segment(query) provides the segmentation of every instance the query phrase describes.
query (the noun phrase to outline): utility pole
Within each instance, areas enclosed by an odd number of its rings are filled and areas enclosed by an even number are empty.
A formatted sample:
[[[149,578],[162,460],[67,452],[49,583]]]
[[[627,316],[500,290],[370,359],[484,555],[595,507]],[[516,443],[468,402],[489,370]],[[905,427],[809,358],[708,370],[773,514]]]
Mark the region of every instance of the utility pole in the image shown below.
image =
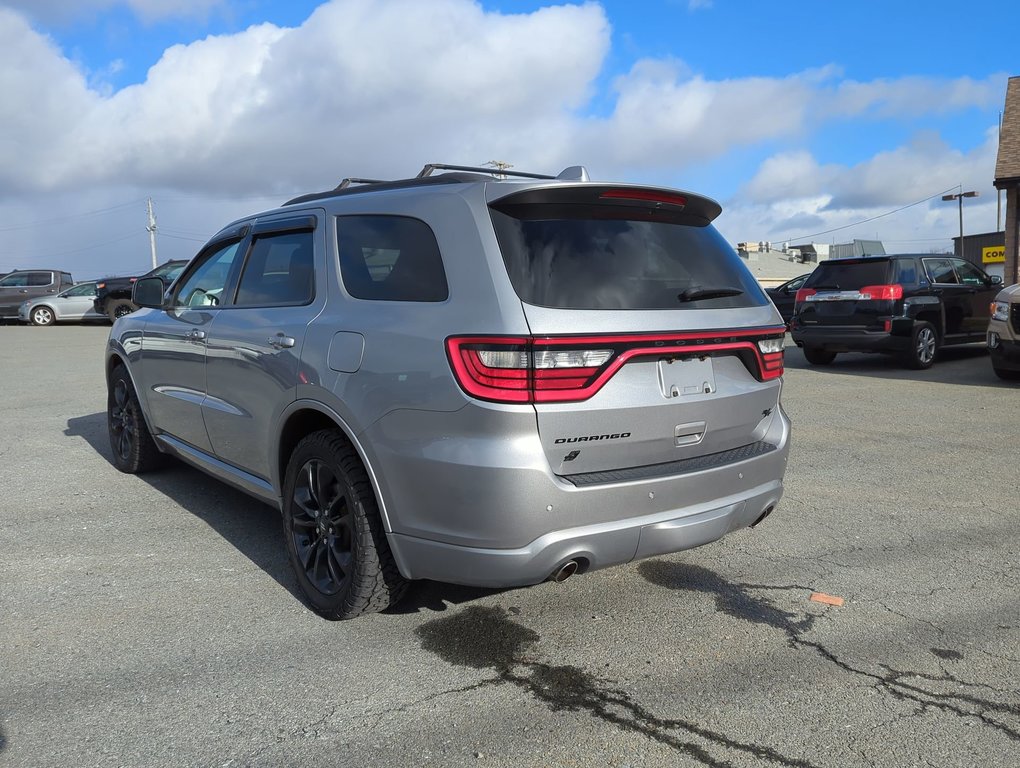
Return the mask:
[[[150,196],[147,200],[147,226],[146,228],[149,233],[152,264],[152,268],[155,269],[157,265],[156,238],[156,233],[157,229],[156,220],[153,210],[153,202]]]
[[[496,178],[505,179],[506,175],[500,172],[514,167],[513,164],[505,161],[492,160],[485,163],[486,166],[493,166],[496,170]]]
[[[959,194],[945,195],[941,196],[943,201],[950,201],[957,200],[959,204],[959,253],[955,254],[960,258],[965,258],[964,253],[963,226],[963,198],[978,197],[978,191],[962,191],[962,185],[960,185],[961,191]]]
[[[1001,218],[1001,210],[1002,192],[1001,188],[996,190],[997,200],[997,209],[996,232],[1002,231]],[[999,141],[997,145],[1001,142],[1002,113],[1001,110],[999,114],[998,133]]]

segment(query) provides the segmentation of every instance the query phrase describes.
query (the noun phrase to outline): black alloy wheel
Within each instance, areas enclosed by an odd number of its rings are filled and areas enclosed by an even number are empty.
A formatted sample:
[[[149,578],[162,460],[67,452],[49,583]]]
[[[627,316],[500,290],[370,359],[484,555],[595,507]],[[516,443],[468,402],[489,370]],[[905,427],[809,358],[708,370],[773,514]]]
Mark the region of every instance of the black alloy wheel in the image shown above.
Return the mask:
[[[308,435],[298,443],[290,457],[285,475],[283,521],[287,549],[298,583],[312,608],[325,618],[333,620],[354,618],[365,613],[381,611],[398,601],[406,590],[407,582],[400,574],[388,544],[374,491],[366,470],[353,446],[340,430],[324,430]]]
[[[111,372],[108,394],[108,428],[114,464],[122,472],[133,474],[147,471],[156,467],[161,463],[161,454],[155,444],[144,419],[141,408],[127,372],[123,366],[118,366]]]
[[[312,458],[301,467],[292,495],[292,513],[290,517],[290,529],[298,556],[307,579],[323,595],[335,595],[344,587],[352,572],[354,531],[349,498],[334,470],[322,460]]]

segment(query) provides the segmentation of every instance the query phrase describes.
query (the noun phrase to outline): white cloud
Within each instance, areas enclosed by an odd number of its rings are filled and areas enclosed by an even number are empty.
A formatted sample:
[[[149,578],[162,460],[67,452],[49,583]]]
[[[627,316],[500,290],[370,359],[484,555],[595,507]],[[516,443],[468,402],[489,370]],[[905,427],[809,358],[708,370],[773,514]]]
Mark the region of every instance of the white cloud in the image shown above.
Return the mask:
[[[872,159],[849,168],[789,147],[802,145],[825,123],[915,118],[998,103],[1004,90],[1004,75],[983,80],[910,78],[862,83],[845,81],[835,65],[782,76],[710,80],[678,60],[644,59],[613,81],[609,112],[594,118],[589,113],[599,76],[609,57],[610,24],[599,4],[551,6],[529,14],[501,14],[468,0],[330,0],[294,29],[267,24],[168,48],[140,83],[118,90],[102,85],[103,73],[87,73],[17,11],[0,7],[0,125],[0,206],[55,193],[109,199],[109,189],[137,198],[168,189],[205,197],[203,216],[218,198],[289,194],[333,186],[342,176],[400,177],[414,174],[427,161],[477,164],[496,158],[525,169],[554,172],[567,165],[586,162],[596,176],[672,182],[690,168],[703,168],[744,148],[775,150],[736,196],[723,221],[739,223],[738,239],[774,239],[779,230],[815,231],[862,218],[867,212],[908,202],[962,181],[987,186],[994,151],[990,143],[969,152],[954,149],[934,134],[920,134],[906,147],[880,147]],[[149,20],[176,9],[196,13],[226,7],[227,0],[20,0],[10,4],[40,14],[108,8],[119,1]],[[21,254],[59,253],[59,243],[22,241]],[[926,224],[943,226],[943,211]]]
[[[934,198],[888,217],[818,236],[819,242],[844,242],[854,238],[887,238],[889,251],[943,249],[951,247],[950,238],[958,233],[958,208],[941,201],[940,195],[958,184],[979,191],[980,198],[966,202],[967,233],[995,231],[995,191],[990,183],[998,139],[993,127],[982,144],[968,152],[949,147],[941,137],[927,131],[918,134],[906,145],[877,154],[863,162],[850,166],[820,163],[807,151],[780,153],[763,162],[752,179],[740,189],[728,210],[729,226],[735,231],[754,233],[757,238],[794,239],[859,222],[934,196]]]

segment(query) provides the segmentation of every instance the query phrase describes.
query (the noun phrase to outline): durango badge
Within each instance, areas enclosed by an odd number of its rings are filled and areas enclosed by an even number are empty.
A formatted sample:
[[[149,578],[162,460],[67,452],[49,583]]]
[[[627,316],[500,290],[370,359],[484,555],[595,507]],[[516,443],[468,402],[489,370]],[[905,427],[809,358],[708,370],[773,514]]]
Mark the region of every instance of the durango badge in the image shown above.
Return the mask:
[[[630,432],[598,435],[572,437],[568,438],[558,438],[554,440],[555,444],[598,441],[605,440],[614,440],[628,438],[632,435]]]

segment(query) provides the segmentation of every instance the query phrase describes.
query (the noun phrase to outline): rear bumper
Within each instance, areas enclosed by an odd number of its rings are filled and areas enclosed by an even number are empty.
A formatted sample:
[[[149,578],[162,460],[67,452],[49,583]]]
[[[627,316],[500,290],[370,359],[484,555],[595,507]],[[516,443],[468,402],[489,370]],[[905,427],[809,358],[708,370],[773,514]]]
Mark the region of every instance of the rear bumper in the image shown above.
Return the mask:
[[[870,331],[863,328],[817,327],[798,326],[790,332],[795,343],[801,347],[808,346],[821,348],[833,352],[897,352],[905,350],[910,347],[910,335],[899,335],[882,331]]]
[[[638,559],[690,549],[715,541],[731,531],[749,526],[774,509],[783,493],[782,480],[776,480],[750,490],[737,499],[729,498],[722,505],[690,509],[680,507],[655,514],[603,524],[553,531],[520,548],[502,549],[466,547],[396,534],[388,537],[402,574],[411,578],[423,578],[475,586],[501,587],[529,585],[544,581],[567,562],[577,560],[579,573],[621,564]]]
[[[780,502],[789,448],[790,421],[778,407],[764,439],[776,449],[709,469],[647,479],[577,486],[551,473],[537,442],[509,441],[500,467],[461,463],[467,459],[437,461],[435,456],[404,457],[402,472],[383,465],[381,475],[402,478],[384,493],[391,526],[388,538],[399,569],[404,577],[490,587],[522,586],[542,582],[567,561],[578,560],[582,572],[700,546],[716,540],[731,531],[751,525]]]

